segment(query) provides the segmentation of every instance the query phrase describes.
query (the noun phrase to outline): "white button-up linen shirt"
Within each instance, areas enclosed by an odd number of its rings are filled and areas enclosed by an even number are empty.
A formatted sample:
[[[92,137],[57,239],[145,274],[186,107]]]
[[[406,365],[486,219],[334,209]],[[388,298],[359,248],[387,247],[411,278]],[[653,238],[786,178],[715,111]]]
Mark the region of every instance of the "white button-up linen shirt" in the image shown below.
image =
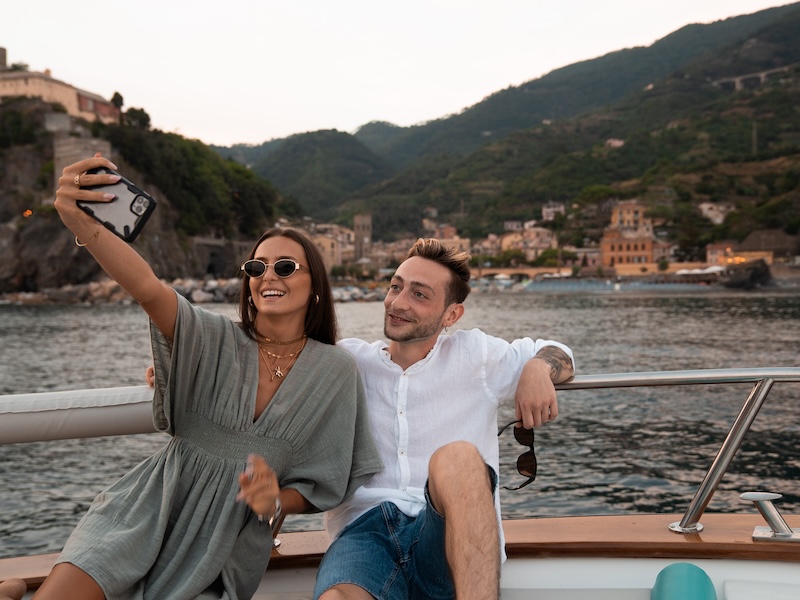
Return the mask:
[[[352,353],[356,359],[365,387],[370,425],[384,468],[376,474],[348,500],[326,514],[326,527],[333,540],[349,523],[386,500],[394,503],[405,515],[416,516],[425,506],[424,490],[430,457],[439,447],[454,441],[467,440],[477,447],[487,464],[499,473],[499,450],[497,434],[497,409],[501,402],[512,402],[523,365],[545,346],[557,346],[572,356],[571,350],[562,344],[547,340],[523,338],[508,342],[473,329],[440,336],[431,352],[423,359],[404,370],[392,361],[386,343],[382,341],[369,343],[359,339],[343,339],[338,345]],[[499,495],[495,494],[496,514],[500,520]]]

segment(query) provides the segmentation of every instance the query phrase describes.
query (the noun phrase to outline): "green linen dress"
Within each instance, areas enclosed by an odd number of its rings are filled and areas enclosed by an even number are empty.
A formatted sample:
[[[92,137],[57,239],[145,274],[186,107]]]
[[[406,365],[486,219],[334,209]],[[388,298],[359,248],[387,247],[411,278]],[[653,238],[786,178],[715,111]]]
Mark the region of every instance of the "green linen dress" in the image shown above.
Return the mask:
[[[151,337],[156,376],[153,418],[157,428],[174,436],[165,447],[99,494],[66,543],[58,562],[70,562],[94,577],[109,599],[188,599],[192,598],[249,599],[255,593],[269,560],[272,545],[271,532],[243,502],[237,502],[238,478],[250,453],[261,454],[276,472],[281,487],[295,488],[320,512],[336,506],[382,467],[368,428],[363,387],[352,355],[339,348],[310,339],[265,411],[254,421],[258,370],[258,345],[228,318],[194,306],[179,295],[177,320],[172,344],[151,323]]]

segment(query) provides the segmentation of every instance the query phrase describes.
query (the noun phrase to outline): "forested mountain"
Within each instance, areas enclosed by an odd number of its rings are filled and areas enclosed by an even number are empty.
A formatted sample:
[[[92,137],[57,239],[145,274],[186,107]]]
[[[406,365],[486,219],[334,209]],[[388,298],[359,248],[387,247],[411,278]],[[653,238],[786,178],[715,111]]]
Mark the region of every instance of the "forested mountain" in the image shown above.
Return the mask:
[[[510,133],[539,125],[544,119],[565,119],[607,106],[653,82],[663,79],[693,60],[747,39],[760,29],[784,16],[797,10],[800,4],[793,4],[735,17],[709,24],[688,25],[649,46],[626,49],[557,69],[540,78],[496,92],[474,106],[466,108],[459,113],[410,127],[400,127],[387,122],[374,122],[363,125],[354,135],[366,146],[396,169],[404,168],[422,157],[437,154],[464,156],[482,146],[502,139]],[[258,146],[236,145],[230,148],[214,147],[221,154],[248,165],[257,164],[262,158],[278,151],[284,140],[272,140]]]
[[[498,92],[458,114],[413,127],[393,128],[384,124],[369,124],[354,134],[378,154],[397,167],[404,167],[424,156],[435,154],[466,155],[486,144],[503,139],[510,133],[539,125],[543,121],[570,118],[614,103],[631,93],[668,76],[692,60],[748,39],[757,31],[779,18],[798,9],[798,4],[765,10],[751,15],[739,16],[705,25],[688,25],[649,46],[626,49],[557,69],[542,77]]]
[[[557,225],[565,241],[580,245],[589,240],[597,240],[607,216],[597,209],[609,197],[643,197],[664,222],[664,234],[681,242],[686,257],[697,257],[705,243],[730,236],[741,239],[755,228],[776,227],[794,235],[800,227],[800,75],[800,10],[796,10],[737,43],[684,64],[681,69],[610,106],[572,119],[560,119],[512,134],[463,158],[425,161],[376,187],[364,189],[337,211],[344,214],[366,210],[378,216],[374,228],[388,238],[416,234],[424,207],[436,206],[442,219],[458,226],[463,235],[475,237],[502,230],[503,220],[540,218],[542,205],[551,199],[566,202],[572,209],[569,218]],[[722,226],[714,227],[700,216],[697,206],[702,201],[726,203],[737,209]],[[789,67],[763,83],[757,76],[745,81],[745,89],[735,91],[713,82],[723,78],[780,67]]]
[[[251,167],[255,173],[276,185],[285,194],[300,201],[307,214],[319,215],[332,205],[339,204],[354,192],[367,186],[385,180],[394,174],[395,170],[352,135],[334,130],[326,130],[292,136],[283,140],[279,148],[257,160]]]
[[[257,173],[270,179],[282,193],[292,196],[312,217],[350,224],[354,212],[367,211],[373,213],[373,232],[384,240],[418,233],[423,207],[436,207],[443,219],[458,225],[462,234],[475,237],[502,230],[503,220],[538,218],[541,205],[549,200],[574,201],[588,188],[606,187],[609,195],[619,194],[622,185],[628,194],[640,193],[658,172],[658,185],[670,187],[668,174],[707,168],[722,161],[759,159],[771,153],[791,153],[797,125],[791,102],[796,102],[796,68],[786,75],[787,83],[734,93],[711,83],[717,79],[797,63],[800,3],[704,25],[688,25],[645,48],[627,49],[558,69],[538,79],[496,93],[456,115],[409,128],[378,121],[364,125],[352,136],[339,132],[318,132],[272,141],[258,147],[238,146],[221,151],[227,156],[244,158]],[[612,152],[603,145],[611,138],[624,140],[624,147]],[[575,240],[597,232],[579,227],[568,234]],[[752,151],[753,126],[756,130],[756,155]]]
[[[598,209],[608,197],[643,197],[663,224],[662,234],[680,242],[685,258],[697,257],[706,243],[729,236],[742,238],[755,227],[781,227],[794,234],[800,225],[798,199],[800,129],[798,67],[800,53],[800,4],[706,25],[689,25],[648,47],[625,50],[560,69],[528,84],[499,92],[460,114],[410,129],[377,122],[362,127],[354,136],[395,165],[410,164],[391,178],[360,188],[348,184],[345,170],[339,171],[340,178],[320,177],[328,168],[324,162],[343,152],[347,133],[327,138],[324,151],[316,149],[317,133],[290,138],[266,159],[274,170],[265,174],[282,190],[289,189],[307,212],[320,219],[351,223],[352,213],[372,212],[374,234],[384,240],[419,234],[423,209],[434,206],[442,220],[457,225],[463,236],[478,237],[502,230],[504,221],[540,218],[542,205],[552,199],[575,207],[567,220],[555,224],[565,241],[580,245],[598,239],[608,215]],[[701,217],[697,207],[703,201],[725,203],[737,208],[724,225],[715,227]],[[763,83],[758,77],[748,80],[743,90],[733,90],[734,83],[714,84],[721,79],[787,66]],[[289,140],[297,144],[288,154]]]
[[[286,138],[282,139],[271,140],[258,145],[251,145],[239,144],[229,147],[211,145],[210,147],[224,158],[231,159],[248,167],[278,150],[284,142]]]

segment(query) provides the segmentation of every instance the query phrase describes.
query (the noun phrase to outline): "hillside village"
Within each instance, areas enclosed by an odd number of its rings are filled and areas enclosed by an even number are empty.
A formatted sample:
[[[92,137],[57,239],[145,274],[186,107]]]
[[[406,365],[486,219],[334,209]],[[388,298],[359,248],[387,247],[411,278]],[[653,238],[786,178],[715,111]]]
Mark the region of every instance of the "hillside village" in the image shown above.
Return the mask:
[[[777,231],[755,231],[743,242],[725,241],[707,245],[705,262],[688,264],[676,261],[676,245],[665,234],[658,219],[648,215],[648,207],[639,199],[611,200],[590,209],[606,213],[605,224],[599,243],[588,240],[581,248],[560,241],[552,226],[557,220],[566,221],[580,217],[583,209],[560,202],[549,202],[527,220],[505,221],[504,230],[480,239],[461,238],[455,226],[441,222],[436,207],[427,207],[420,219],[419,235],[438,238],[474,255],[476,277],[509,276],[519,280],[544,275],[593,277],[646,277],[716,267],[715,273],[735,265],[760,260],[771,266],[779,265],[793,275],[800,267],[796,237]],[[86,122],[119,122],[120,107],[93,94],[53,78],[50,72],[36,73],[16,65],[7,66],[5,49],[0,48],[0,97],[34,97],[62,106],[65,112],[54,112],[48,116],[47,129],[53,135],[54,181],[63,166],[100,147],[113,152],[106,141],[93,139]],[[306,228],[322,251],[334,280],[378,280],[403,259],[414,238],[383,242],[373,240],[371,214],[356,214],[352,227],[315,222],[311,219],[279,219],[278,225]],[[226,255],[235,260],[250,243],[242,240],[234,242],[205,237],[194,239],[195,246],[227,246],[235,249]],[[708,202],[699,206],[702,215],[712,223],[720,224],[733,206]],[[213,252],[208,252],[207,264],[199,272],[221,277],[223,269],[211,264]],[[624,147],[624,139],[608,139],[608,147]],[[52,203],[52,194],[40,199],[43,204]]]
[[[566,215],[566,205],[559,203],[549,203],[540,220],[506,222],[505,231],[476,241],[460,237],[455,227],[435,221],[436,210],[431,208],[421,224],[421,236],[437,238],[480,259],[481,263],[474,266],[485,276],[495,273],[509,273],[518,280],[534,275],[551,275],[591,277],[639,277],[712,267],[728,268],[752,261],[762,260],[771,266],[776,264],[800,267],[800,258],[794,255],[796,239],[778,231],[755,232],[740,244],[732,240],[707,245],[704,263],[675,262],[676,245],[657,236],[657,221],[646,216],[646,207],[636,200],[617,200],[612,203],[609,222],[605,228],[600,243],[581,248],[560,244],[556,233],[545,225],[552,222],[557,214]],[[335,267],[355,266],[345,272],[353,274],[374,274],[400,263],[414,239],[406,239],[388,243],[370,241],[370,215],[357,215],[354,229],[331,224],[295,223],[286,220],[281,224],[301,227],[308,230],[325,256],[334,273],[345,274],[344,270]],[[709,205],[704,216],[713,222],[721,218],[717,205]],[[544,256],[551,257],[543,263],[528,269]],[[496,259],[510,255],[514,258],[500,262]]]

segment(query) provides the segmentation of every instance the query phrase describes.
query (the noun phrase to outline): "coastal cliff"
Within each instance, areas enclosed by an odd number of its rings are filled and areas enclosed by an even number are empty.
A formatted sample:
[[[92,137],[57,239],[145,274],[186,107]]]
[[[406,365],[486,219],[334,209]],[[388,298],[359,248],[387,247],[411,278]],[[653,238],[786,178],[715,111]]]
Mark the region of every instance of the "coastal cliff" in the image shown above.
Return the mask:
[[[15,292],[29,293],[61,288],[66,285],[79,285],[103,279],[101,269],[85,249],[76,246],[73,235],[62,224],[53,206],[54,194],[57,183],[54,173],[52,143],[16,145],[3,150],[0,165],[0,294]],[[232,242],[213,248],[197,243],[191,236],[182,236],[175,227],[176,215],[168,196],[116,154],[113,159],[125,175],[142,186],[157,199],[158,205],[142,233],[132,245],[150,264],[158,276],[169,280],[181,277],[202,278],[208,276],[212,264],[234,264],[238,258],[236,248]],[[211,253],[219,255],[215,260]]]

